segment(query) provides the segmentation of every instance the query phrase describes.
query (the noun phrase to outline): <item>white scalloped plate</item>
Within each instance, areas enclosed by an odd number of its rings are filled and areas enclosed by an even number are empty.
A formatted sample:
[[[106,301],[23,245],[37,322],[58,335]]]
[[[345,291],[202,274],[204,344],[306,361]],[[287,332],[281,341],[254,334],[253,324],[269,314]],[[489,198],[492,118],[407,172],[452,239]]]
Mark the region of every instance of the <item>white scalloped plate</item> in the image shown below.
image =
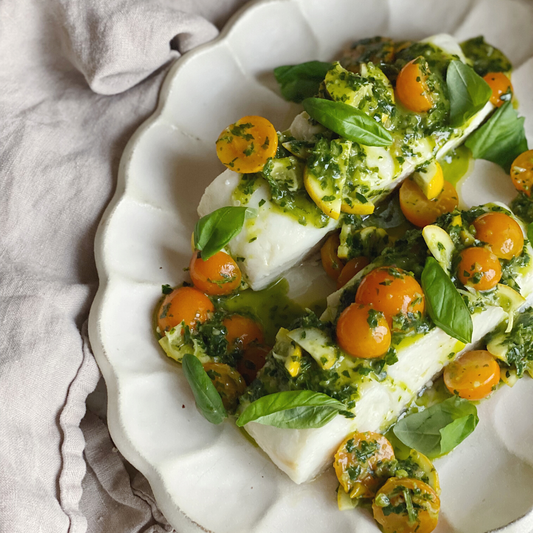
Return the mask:
[[[124,456],[148,478],[162,511],[180,533],[191,533],[205,530],[221,533],[324,533],[376,533],[379,529],[365,511],[341,512],[336,508],[334,476],[330,470],[313,483],[297,486],[283,474],[228,421],[218,427],[207,423],[195,409],[193,398],[179,367],[162,354],[151,330],[151,317],[163,283],[180,284],[190,255],[190,235],[196,219],[195,209],[204,189],[221,170],[213,144],[223,127],[248,114],[265,115],[280,129],[286,127],[298,108],[279,98],[271,71],[276,66],[314,59],[331,60],[350,40],[377,35],[416,39],[447,31],[461,39],[481,34],[508,54],[517,68],[513,79],[523,115],[527,115],[528,138],[533,140],[533,3],[517,0],[273,0],[252,4],[237,15],[218,39],[179,59],[166,77],[157,111],[134,135],[123,154],[116,193],[103,218],[95,243],[100,287],[90,314],[90,337],[97,360],[105,378],[109,395],[108,421],[112,437]],[[529,533],[533,530],[533,425],[530,412],[533,402],[533,380],[524,379],[512,389],[503,387],[479,407],[481,422],[472,436],[449,456],[436,462],[442,481],[442,510],[437,533],[481,533],[510,524],[503,531]],[[514,192],[508,179],[496,165],[478,161],[462,192],[467,203],[474,204],[496,199],[509,200]],[[316,279],[318,269],[307,267],[304,275]]]

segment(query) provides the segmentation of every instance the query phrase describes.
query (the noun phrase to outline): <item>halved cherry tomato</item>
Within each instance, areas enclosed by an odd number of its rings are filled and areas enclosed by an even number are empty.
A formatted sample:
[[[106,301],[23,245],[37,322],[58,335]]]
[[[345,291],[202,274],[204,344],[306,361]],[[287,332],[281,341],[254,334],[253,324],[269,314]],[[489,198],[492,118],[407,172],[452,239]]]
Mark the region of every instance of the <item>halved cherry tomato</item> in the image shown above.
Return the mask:
[[[221,397],[224,407],[229,410],[236,408],[239,396],[243,394],[246,388],[246,384],[243,378],[237,370],[226,364],[222,363],[206,363],[203,366],[211,380]]]
[[[502,275],[501,266],[497,256],[488,249],[483,247],[471,247],[464,250],[460,253],[460,261],[457,268],[457,274],[459,279],[463,285],[472,287],[477,290],[484,291],[494,288],[500,280]]]
[[[365,267],[369,264],[369,259],[363,256],[350,259],[344,266],[337,280],[337,288],[340,289],[359,272]]]
[[[458,206],[458,194],[454,187],[451,183],[444,181],[444,185],[442,191],[436,198],[429,200],[424,194],[420,187],[411,179],[407,179],[401,184],[399,197],[401,210],[406,218],[414,225],[421,228],[434,223],[440,215],[453,211]]]
[[[161,334],[172,329],[183,322],[191,328],[195,328],[198,322],[202,323],[207,320],[209,313],[214,312],[214,306],[207,296],[195,288],[189,287],[181,287],[173,291],[164,298],[158,312],[158,324]]]
[[[373,270],[363,278],[358,288],[355,299],[355,303],[370,304],[374,309],[382,311],[391,327],[393,317],[399,314],[407,315],[407,313],[424,313],[425,307],[425,300],[423,291],[420,285],[413,276],[401,269],[392,267],[380,267]]]
[[[345,309],[341,314],[338,320],[336,328],[337,339],[339,344],[342,349],[351,355],[358,358],[374,358],[382,356],[388,351],[391,341],[391,335],[388,323],[382,312],[372,308],[372,306],[364,304],[354,303]]]
[[[234,314],[224,319],[222,323],[226,327],[227,331],[226,337],[230,350],[237,348],[242,349],[246,349],[250,343],[255,342],[259,344],[263,344],[263,331],[260,325],[252,319],[238,314]]]
[[[500,96],[507,94],[513,94],[513,88],[510,80],[504,73],[500,72],[495,72],[486,74],[483,79],[487,82],[491,89],[492,93],[490,101],[494,106],[499,107],[503,105],[506,100],[502,100]]]
[[[221,162],[227,167],[239,173],[251,173],[261,171],[267,160],[274,157],[277,151],[278,141],[277,133],[273,125],[265,118],[258,116],[245,116],[225,129],[220,135],[216,143],[217,154]]]
[[[451,393],[470,400],[478,400],[484,398],[490,394],[498,384],[500,380],[500,367],[493,356],[487,350],[475,350],[464,353],[457,359],[446,366],[444,372],[444,381],[446,386]]]
[[[211,295],[225,295],[231,293],[240,286],[241,280],[241,272],[237,264],[229,254],[221,251],[204,261],[198,252],[194,252],[189,267],[189,272],[194,286],[204,292]]]
[[[398,478],[394,477],[389,479],[378,492],[372,507],[375,520],[381,525],[384,533],[431,533],[437,526],[440,507],[440,499],[433,489],[428,485],[420,480],[409,478]],[[410,517],[409,508],[413,509]],[[407,499],[411,500],[409,505]]]
[[[481,241],[488,244],[492,252],[499,258],[509,260],[521,254],[524,246],[524,238],[522,230],[519,224],[507,214],[499,212],[490,212],[482,215],[475,219],[473,223],[476,230],[476,238]]]
[[[386,468],[381,473],[379,468],[394,459],[394,450],[389,441],[381,434],[370,432],[360,433],[356,432],[348,436],[340,445],[334,459],[334,468],[338,479],[343,489],[353,498],[373,498],[380,485],[386,480]]]
[[[433,106],[433,100],[427,82],[429,68],[424,58],[421,56],[407,63],[402,69],[398,75],[396,83],[396,94],[401,103],[408,109],[416,113],[428,112]]]
[[[344,262],[338,257],[337,251],[340,244],[339,233],[334,233],[328,237],[321,249],[321,259],[323,267],[326,272],[331,279],[336,280],[338,279],[344,266]]]
[[[254,344],[249,346],[244,350],[243,357],[239,361],[236,368],[243,377],[248,385],[253,382],[257,376],[258,371],[265,365],[267,356],[270,351],[270,348],[264,345]]]
[[[524,192],[527,196],[531,196],[531,190],[533,186],[533,150],[529,150],[519,155],[514,161],[511,166],[510,175],[516,190]]]

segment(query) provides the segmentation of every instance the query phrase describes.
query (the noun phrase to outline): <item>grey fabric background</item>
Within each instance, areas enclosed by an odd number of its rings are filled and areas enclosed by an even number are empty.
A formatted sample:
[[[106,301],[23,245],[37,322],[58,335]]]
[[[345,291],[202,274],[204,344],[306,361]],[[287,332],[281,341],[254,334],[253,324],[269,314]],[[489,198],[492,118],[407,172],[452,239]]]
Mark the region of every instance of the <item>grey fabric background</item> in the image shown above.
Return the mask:
[[[94,234],[100,218],[115,189],[118,164],[123,148],[135,130],[155,109],[158,91],[170,62],[195,46],[214,38],[229,16],[245,2],[241,0],[0,0],[0,489],[0,533],[50,533],[151,532],[173,531],[157,508],[146,480],[121,457],[109,437],[104,419],[105,388],[101,383],[89,402],[95,412],[86,411],[86,399],[101,378],[86,335],[86,318],[98,284],[93,251]]]

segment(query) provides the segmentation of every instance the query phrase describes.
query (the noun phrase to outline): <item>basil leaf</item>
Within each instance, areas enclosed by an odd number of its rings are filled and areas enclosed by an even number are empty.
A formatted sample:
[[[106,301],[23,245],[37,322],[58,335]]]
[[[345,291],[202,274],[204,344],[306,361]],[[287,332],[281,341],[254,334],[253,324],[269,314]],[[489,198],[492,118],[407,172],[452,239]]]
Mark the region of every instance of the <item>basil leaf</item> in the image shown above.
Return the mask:
[[[340,102],[336,102],[319,98],[309,98],[303,101],[303,105],[306,112],[314,119],[327,128],[348,140],[370,146],[388,146],[392,144],[392,136],[385,128],[362,111],[347,104]]]
[[[473,432],[479,421],[475,405],[467,400],[454,396],[423,411],[409,415],[400,420],[393,428],[394,434],[403,444],[420,452],[432,459],[451,451]]]
[[[281,66],[274,69],[274,74],[280,86],[281,93],[286,100],[300,103],[306,98],[314,96],[318,93],[319,87],[326,75],[332,64],[318,61],[311,61],[296,65]]]
[[[524,125],[524,117],[519,117],[510,100],[496,110],[487,122],[473,133],[467,140],[465,144],[472,152],[474,158],[487,160],[498,164],[508,173],[515,158],[528,149],[528,145],[525,134]]]
[[[254,210],[246,207],[227,206],[229,207],[223,207],[201,218],[196,224],[194,231],[194,245],[196,249],[201,251],[201,255],[202,259],[207,260],[219,251],[230,242],[232,238],[239,234],[242,229],[247,214],[254,213]]]
[[[220,424],[227,416],[221,397],[207,374],[198,358],[191,354],[185,354],[182,360],[182,365],[185,376],[192,390],[198,408],[203,416],[210,422],[214,424]]]
[[[477,416],[473,414],[469,414],[455,420],[440,430],[441,437],[440,450],[441,455],[447,454],[457,446],[457,444],[461,442],[473,432],[478,422]]]
[[[489,100],[492,94],[492,90],[486,81],[482,78],[470,67],[458,60],[452,60],[448,67],[446,79],[450,101],[450,123],[453,128],[464,124],[473,116],[484,107]]]
[[[285,391],[264,396],[248,405],[237,421],[237,425],[241,427],[252,421],[281,428],[302,429],[322,427],[336,416],[341,411],[347,407],[341,402],[325,394],[307,390],[300,391]]]
[[[435,324],[448,334],[464,343],[468,343],[472,341],[473,326],[471,316],[465,303],[451,280],[439,264],[433,257],[428,257],[421,278],[423,291],[425,295],[427,312]]]

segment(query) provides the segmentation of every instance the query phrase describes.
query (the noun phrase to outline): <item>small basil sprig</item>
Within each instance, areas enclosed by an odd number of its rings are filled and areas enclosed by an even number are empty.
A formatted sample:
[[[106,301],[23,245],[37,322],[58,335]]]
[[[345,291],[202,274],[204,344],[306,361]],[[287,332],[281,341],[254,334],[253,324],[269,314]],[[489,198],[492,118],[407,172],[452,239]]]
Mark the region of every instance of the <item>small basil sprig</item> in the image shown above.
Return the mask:
[[[408,447],[413,448],[430,458],[434,458],[450,452],[473,432],[479,421],[475,405],[468,401],[455,396],[420,412],[406,416],[394,426],[393,431],[397,438]]]
[[[327,128],[348,140],[371,146],[380,146],[382,147],[391,145],[393,140],[391,134],[384,127],[362,111],[345,103],[332,101],[320,98],[309,98],[303,101],[303,106],[306,112],[314,119]]]
[[[341,411],[348,415],[345,411],[346,407],[343,403],[325,394],[307,390],[300,391],[285,391],[264,396],[248,405],[237,421],[237,425],[241,427],[250,422],[255,422],[280,428],[301,429],[320,428],[333,419]]]
[[[223,207],[201,218],[196,224],[194,231],[194,247],[201,252],[202,259],[207,260],[219,251],[230,242],[233,237],[240,233],[244,224],[246,216],[255,213],[255,210],[245,207],[227,206],[229,207]]]
[[[482,78],[470,67],[458,60],[452,60],[448,66],[446,80],[450,102],[450,123],[453,128],[464,124],[473,116],[484,107],[491,97],[492,91],[487,82]]]
[[[474,158],[488,160],[501,166],[506,172],[510,170],[512,163],[516,157],[529,149],[524,128],[524,117],[518,117],[517,113],[512,106],[512,102],[508,101],[499,108],[495,112],[486,123],[474,132],[467,140],[465,144],[472,152]]]
[[[220,424],[227,416],[221,397],[207,374],[198,358],[191,354],[186,354],[182,360],[182,365],[185,376],[192,390],[198,408],[203,416],[210,422],[214,424]]]
[[[428,313],[435,324],[448,334],[462,342],[468,343],[472,341],[473,325],[470,313],[462,297],[447,274],[433,257],[428,257],[421,278]]]
[[[311,61],[295,65],[280,66],[274,69],[274,74],[280,86],[281,93],[286,100],[299,103],[306,98],[311,97],[317,94],[320,86],[332,64],[318,61]]]

